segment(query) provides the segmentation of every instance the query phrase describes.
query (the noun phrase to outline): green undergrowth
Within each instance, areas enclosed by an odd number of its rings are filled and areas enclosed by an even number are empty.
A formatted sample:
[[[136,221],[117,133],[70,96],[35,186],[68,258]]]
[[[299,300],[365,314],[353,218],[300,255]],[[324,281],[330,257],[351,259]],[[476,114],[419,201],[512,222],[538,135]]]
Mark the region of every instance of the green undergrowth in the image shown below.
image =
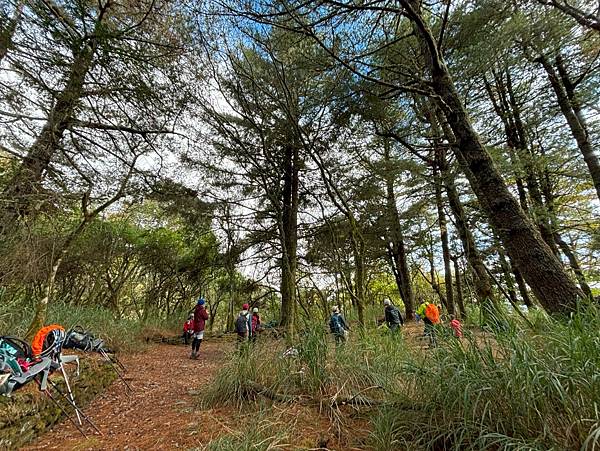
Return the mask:
[[[600,312],[593,306],[567,320],[537,315],[532,328],[519,319],[508,316],[501,326],[483,333],[466,331],[463,340],[455,339],[443,325],[438,331],[438,347],[427,349],[375,329],[359,334],[355,332],[349,342],[337,349],[323,327],[312,327],[300,336],[295,347],[298,353],[295,357],[282,357],[286,346],[281,342],[268,342],[242,349],[233,355],[200,401],[206,405],[237,405],[241,407],[266,398],[279,402],[309,401],[320,404],[322,412],[343,426],[349,413],[342,406],[350,404],[369,422],[370,435],[367,442],[369,449],[497,450],[591,450],[600,446],[600,372]]]
[[[92,332],[95,336],[103,338],[112,349],[125,352],[137,351],[145,344],[148,338],[160,334],[169,335],[178,334],[186,317],[185,312],[179,312],[172,314],[167,318],[162,318],[158,315],[148,315],[148,319],[142,320],[135,318],[128,318],[118,317],[110,310],[102,307],[84,306],[74,306],[57,303],[52,303],[49,308],[46,324],[60,324],[66,329],[78,325]],[[33,316],[33,308],[25,306],[14,307],[0,314],[0,335],[11,335],[23,337]]]
[[[279,449],[290,449],[290,430],[273,416],[263,412],[259,412],[250,422],[250,426],[240,431],[233,431],[219,437],[200,449],[203,451],[265,451]]]

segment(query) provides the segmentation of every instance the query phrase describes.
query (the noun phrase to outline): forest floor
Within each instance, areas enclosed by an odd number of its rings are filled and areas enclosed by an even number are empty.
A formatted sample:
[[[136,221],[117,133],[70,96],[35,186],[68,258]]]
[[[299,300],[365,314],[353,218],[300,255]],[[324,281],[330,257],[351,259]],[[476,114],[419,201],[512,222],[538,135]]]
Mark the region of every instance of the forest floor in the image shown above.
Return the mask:
[[[222,436],[243,434],[250,428],[260,427],[261,415],[255,407],[241,410],[234,407],[200,409],[197,397],[202,388],[212,383],[219,369],[234,348],[234,343],[225,339],[206,340],[202,345],[201,356],[197,361],[189,359],[189,347],[180,345],[156,344],[151,346],[144,352],[122,356],[122,360],[128,371],[126,377],[134,392],[128,395],[122,382],[117,379],[107,390],[83,410],[102,432],[101,436],[90,431],[86,440],[68,420],[64,420],[23,449],[29,451],[46,449],[69,450],[140,450],[203,449],[212,441]],[[361,442],[368,433],[364,419],[351,420],[354,438],[350,444],[346,439],[340,439],[329,418],[319,411],[319,407],[299,404],[268,405],[268,420],[273,424],[282,424],[290,432],[286,438],[290,443],[278,442],[277,449],[364,449]]]

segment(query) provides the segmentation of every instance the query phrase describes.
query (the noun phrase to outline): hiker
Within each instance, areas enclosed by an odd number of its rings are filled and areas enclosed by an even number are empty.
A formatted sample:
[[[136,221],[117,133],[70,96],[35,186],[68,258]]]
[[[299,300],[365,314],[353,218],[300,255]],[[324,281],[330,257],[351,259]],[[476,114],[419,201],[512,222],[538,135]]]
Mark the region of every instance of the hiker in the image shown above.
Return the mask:
[[[384,311],[385,315],[385,321],[390,331],[394,333],[399,330],[400,326],[403,326],[404,322],[401,314],[397,307],[393,305],[390,299],[385,299],[384,302],[385,307]]]
[[[426,301],[421,304],[417,310],[417,312],[423,320],[424,324],[424,336],[428,337],[430,342],[430,347],[434,347],[437,343],[435,333],[435,329],[434,325],[439,323],[439,309],[434,303],[430,303]]]
[[[261,322],[259,313],[259,309],[255,306],[252,310],[251,321],[250,320],[251,339],[254,343],[256,341],[257,335],[260,328]]]
[[[348,331],[350,330],[343,316],[340,311],[338,306],[332,306],[332,314],[329,321],[330,332],[335,336],[336,346],[346,341],[347,330]]]
[[[249,320],[249,304],[246,303],[242,305],[242,310],[238,316],[235,325],[238,340],[238,344],[243,343],[247,341],[250,335]]]
[[[183,328],[183,333],[182,337],[184,340],[185,345],[188,345],[188,340],[192,337],[193,333],[193,324],[194,314],[190,313],[187,320],[185,322]]]
[[[206,319],[208,321],[208,312],[206,311],[204,298],[199,298],[193,314],[193,334],[191,359],[197,359],[199,355],[199,351],[201,343],[203,339]]]
[[[461,322],[452,315],[451,317],[450,326],[452,328],[454,335],[454,337],[458,338],[462,338],[463,336],[462,330],[462,326]]]

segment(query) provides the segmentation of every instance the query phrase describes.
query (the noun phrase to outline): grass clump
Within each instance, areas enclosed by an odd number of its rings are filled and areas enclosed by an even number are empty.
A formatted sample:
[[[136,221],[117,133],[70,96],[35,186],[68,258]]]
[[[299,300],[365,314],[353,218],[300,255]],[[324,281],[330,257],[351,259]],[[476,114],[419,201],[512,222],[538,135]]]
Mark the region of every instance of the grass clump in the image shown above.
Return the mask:
[[[577,314],[569,322],[547,318],[545,326],[535,328],[543,332],[532,333],[513,322],[510,328],[495,332],[482,342],[472,336],[463,342],[442,339],[442,345],[424,359],[408,359],[400,377],[410,381],[407,394],[415,407],[412,411],[398,411],[397,416],[383,411],[373,422],[372,440],[374,444],[386,443],[390,444],[407,439],[418,449],[469,449],[535,450],[589,449],[597,438],[599,425],[600,381],[597,368],[600,363],[600,313],[593,307],[586,312]]]
[[[427,351],[413,339],[394,336],[377,329],[354,335],[348,343],[337,348],[322,326],[312,327],[300,335],[295,358],[283,358],[284,344],[265,343],[249,349],[247,355],[238,352],[219,374],[210,394],[213,403],[246,403],[265,398],[264,393],[258,395],[254,383],[269,388],[267,394],[278,393],[319,404],[321,412],[339,424],[343,423],[348,412],[343,406],[363,398],[372,403],[352,406],[371,423],[368,445],[374,449],[540,450],[597,449],[600,435],[600,314],[597,307],[591,306],[568,319],[537,315],[532,328],[519,318],[507,316],[505,326],[483,331],[477,329],[465,330],[465,338],[458,340],[443,325],[438,335],[439,347]]]
[[[74,326],[81,326],[98,337],[103,338],[111,349],[128,352],[138,350],[145,342],[149,331],[159,331],[165,335],[178,333],[185,317],[184,313],[174,314],[165,320],[156,315],[150,315],[148,320],[143,321],[136,318],[128,318],[116,317],[113,311],[102,307],[94,306],[73,306],[57,302],[50,304],[46,324],[59,324],[68,329]],[[19,305],[0,313],[0,335],[11,335],[23,337],[34,314],[33,306]]]
[[[242,431],[235,431],[224,435],[212,441],[201,449],[204,451],[267,451],[279,449],[290,449],[289,438],[289,431],[278,422],[263,418],[258,421],[252,421],[252,426]]]

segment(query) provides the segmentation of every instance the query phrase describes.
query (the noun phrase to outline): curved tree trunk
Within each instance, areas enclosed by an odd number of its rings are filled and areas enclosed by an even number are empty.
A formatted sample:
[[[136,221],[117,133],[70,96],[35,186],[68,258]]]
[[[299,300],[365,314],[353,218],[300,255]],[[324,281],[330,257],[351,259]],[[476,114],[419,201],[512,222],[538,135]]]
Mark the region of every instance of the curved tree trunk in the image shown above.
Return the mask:
[[[57,151],[65,131],[73,119],[78,104],[83,91],[85,79],[92,65],[95,49],[95,41],[90,42],[76,53],[65,87],[58,96],[38,137],[29,149],[20,166],[4,190],[2,196],[13,204],[3,211],[3,230],[8,231],[18,217],[28,215],[35,200],[42,190],[42,181],[52,159]]]
[[[13,37],[23,11],[24,5],[24,0],[19,0],[16,5],[13,17],[3,24],[0,24],[0,64],[4,58],[13,44]]]
[[[439,98],[439,103],[455,136],[456,142],[452,149],[461,156],[460,161],[465,164],[464,170],[479,201],[510,255],[528,283],[546,310],[551,313],[568,313],[575,310],[582,293],[570,278],[541,236],[509,191],[493,161],[473,128],[463,103],[446,65],[439,52],[436,41],[420,13],[420,0],[400,0],[406,11],[406,15],[413,21],[415,32],[429,54],[424,57],[430,73],[432,87]]]
[[[560,78],[555,69],[548,59],[544,56],[541,56],[536,60],[540,62],[547,74],[551,86],[555,93],[560,109],[564,116],[587,166],[595,188],[599,200],[600,198],[600,161],[592,146],[588,128],[583,118],[579,104],[575,96],[574,89],[568,77],[561,58],[557,56],[557,63],[561,76]]]

